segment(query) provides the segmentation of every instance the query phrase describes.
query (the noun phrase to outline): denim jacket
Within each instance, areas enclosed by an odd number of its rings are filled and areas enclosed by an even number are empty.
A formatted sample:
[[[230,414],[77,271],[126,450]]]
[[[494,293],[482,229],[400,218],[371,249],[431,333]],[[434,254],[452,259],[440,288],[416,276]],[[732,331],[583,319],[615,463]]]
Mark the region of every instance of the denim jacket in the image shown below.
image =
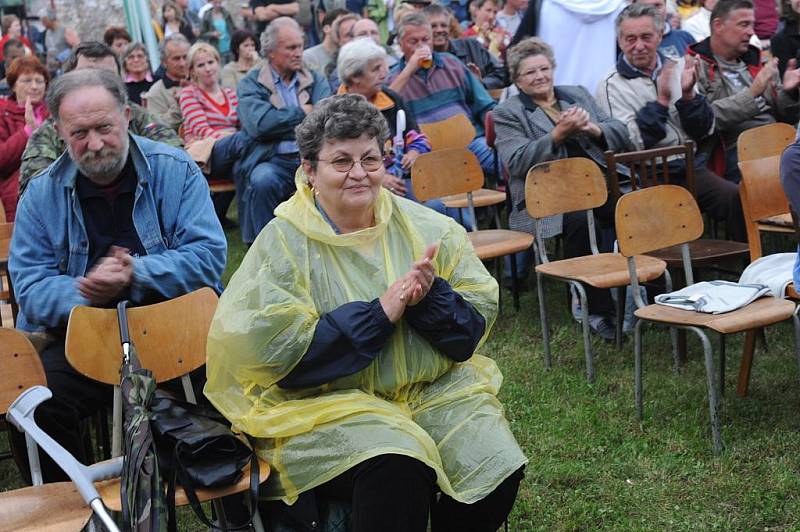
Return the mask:
[[[220,277],[226,262],[226,240],[212,204],[206,182],[197,166],[184,152],[168,145],[131,135],[130,151],[138,179],[133,208],[133,222],[147,255],[134,258],[133,277],[129,298],[134,303],[147,303],[175,297],[205,286],[221,290]],[[76,186],[77,167],[66,152],[44,172],[32,180],[19,205],[9,259],[9,268],[20,310],[17,328],[28,330],[60,328],[66,326],[71,309],[78,305],[90,305],[89,301],[81,296],[77,288],[77,279],[87,273],[89,245]]]

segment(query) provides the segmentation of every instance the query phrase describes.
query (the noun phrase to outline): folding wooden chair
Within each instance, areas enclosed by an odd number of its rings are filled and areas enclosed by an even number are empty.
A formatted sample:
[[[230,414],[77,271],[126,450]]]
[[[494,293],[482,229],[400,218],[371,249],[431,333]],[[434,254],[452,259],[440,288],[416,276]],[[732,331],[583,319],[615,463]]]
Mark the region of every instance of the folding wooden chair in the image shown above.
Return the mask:
[[[744,215],[750,256],[750,260],[754,261],[762,256],[761,232],[766,231],[790,234],[794,232],[788,201],[781,185],[780,176],[780,154],[767,157],[738,162],[742,177],[740,184],[740,194]]]
[[[464,114],[459,114],[442,121],[419,125],[431,143],[432,150],[467,148],[474,138],[476,133],[475,128]],[[494,212],[495,224],[497,229],[501,228],[499,216],[496,207],[504,203],[506,198],[505,193],[488,188],[482,188],[472,193],[472,207],[495,207]],[[453,194],[440,198],[446,207],[451,208],[461,209],[470,207],[467,198],[466,194]],[[477,222],[472,212],[473,231]]]
[[[671,184],[668,168],[668,160],[675,156],[682,156],[686,162],[685,188],[696,198],[694,167],[694,143],[688,140],[685,145],[623,153],[618,154],[612,151],[605,152],[612,198],[616,201],[621,195],[617,165],[621,164],[627,166],[638,179],[631,179],[631,190],[658,185]],[[693,264],[697,266],[708,265],[745,257],[749,251],[746,243],[725,240],[704,238],[691,241],[690,247]],[[656,250],[649,254],[665,261],[670,269],[683,269],[682,254],[677,246],[664,249]]]
[[[535,267],[546,365],[551,367],[551,357],[543,282],[544,276],[565,282],[574,287],[580,297],[587,380],[594,383],[595,377],[592,346],[590,335],[588,301],[582,282],[597,288],[607,289],[627,286],[630,282],[629,273],[625,259],[622,255],[615,253],[600,253],[597,247],[593,209],[605,204],[608,197],[606,182],[602,171],[592,160],[585,158],[568,158],[537,164],[529,170],[526,181],[526,207],[534,222],[540,264]],[[591,255],[560,260],[551,262],[548,258],[539,220],[545,217],[582,210],[586,211]],[[666,263],[659,259],[646,256],[637,256],[638,275],[642,282],[653,280],[666,273]],[[617,346],[621,347],[621,316],[617,316]],[[624,293],[619,299],[624,302]]]
[[[158,383],[180,378],[188,402],[197,403],[189,373],[205,364],[207,335],[219,298],[211,288],[204,288],[171,300],[156,304],[128,309],[128,322],[132,341],[136,348],[142,367],[151,370]],[[119,388],[121,357],[118,317],[115,309],[78,306],[71,311],[66,334],[66,358],[75,370],[89,378],[115,386],[113,410],[112,456],[122,455],[122,406]],[[239,482],[232,486],[220,489],[196,491],[200,501],[215,500],[224,496],[249,490],[250,475],[248,466]],[[119,479],[98,484],[98,489],[110,510],[121,510]],[[260,482],[265,482],[271,470],[266,462],[259,460]],[[176,505],[189,504],[185,494],[179,486],[176,490]],[[257,530],[263,530],[257,511]]]
[[[693,272],[689,243],[703,235],[703,220],[696,202],[689,191],[682,187],[673,185],[663,185],[632,192],[621,197],[617,204],[615,217],[620,253],[627,258],[634,299],[638,308],[634,313],[638,320],[634,330],[635,372],[635,399],[637,415],[641,421],[643,415],[641,326],[644,322],[651,322],[692,331],[700,338],[703,346],[707,381],[710,419],[714,453],[719,453],[723,448],[719,417],[720,391],[724,389],[725,357],[725,335],[771,324],[793,318],[796,337],[800,334],[800,321],[795,314],[795,305],[788,301],[772,297],[763,297],[737,310],[721,314],[710,314],[678,309],[658,304],[647,305],[640,299],[637,265],[634,256],[679,244],[682,254],[687,284],[693,284]],[[712,330],[720,334],[720,366],[718,376],[714,366],[713,348],[705,331]],[[800,365],[800,353],[796,344],[796,353]]]
[[[789,204],[782,187],[780,177],[780,151],[773,155],[740,161],[739,166],[742,176],[740,184],[740,193],[751,261],[755,261],[762,256],[761,232],[767,232],[792,234],[794,230],[789,212]],[[746,332],[736,392],[741,397],[747,396],[755,348],[756,329]],[[774,124],[746,131],[747,137],[740,136],[740,141],[745,140],[746,146],[751,140],[755,148],[745,151],[745,155],[767,153],[769,146],[761,146],[749,132],[769,128],[764,132],[776,131],[770,126],[786,126],[786,124]],[[785,128],[777,127],[777,132],[785,132]]]
[[[477,158],[468,150],[464,148],[439,150],[420,155],[416,160],[412,168],[412,183],[415,195],[422,201],[439,198],[454,194],[466,194],[467,203],[473,222],[473,228],[468,234],[477,255],[482,260],[498,259],[504,256],[527,250],[533,244],[533,236],[527,233],[502,229],[484,230],[477,230],[474,224],[475,214],[472,194],[481,188],[483,183],[483,174]],[[511,260],[512,276],[512,289],[515,309],[519,311],[519,293],[517,280],[516,261]],[[502,278],[497,281],[502,284]]]
[[[740,162],[780,155],[785,148],[795,140],[797,133],[795,127],[785,123],[778,122],[746,130],[741,133],[737,140],[737,158]]]
[[[33,438],[26,432],[28,457],[31,467],[33,486],[0,493],[0,532],[41,531],[70,531],[81,530],[90,520],[93,510],[85,501],[73,482],[63,482],[43,484],[38,458],[38,448]],[[0,366],[3,370],[0,374],[0,415],[6,416],[15,400],[24,392],[36,386],[46,386],[46,378],[39,356],[24,334],[15,329],[0,329]]]
[[[476,129],[465,114],[459,113],[447,119],[435,122],[431,122],[426,124],[420,124],[420,128],[427,137],[430,142],[433,151],[445,149],[466,148],[476,136]]]

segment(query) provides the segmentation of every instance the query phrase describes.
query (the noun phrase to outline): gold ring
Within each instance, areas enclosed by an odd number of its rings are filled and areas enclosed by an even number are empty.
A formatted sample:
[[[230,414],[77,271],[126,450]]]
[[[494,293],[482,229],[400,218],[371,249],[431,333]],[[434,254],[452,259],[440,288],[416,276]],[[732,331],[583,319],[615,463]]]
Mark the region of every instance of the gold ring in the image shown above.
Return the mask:
[[[401,287],[401,290],[404,291],[405,291],[405,290],[407,287],[405,283],[403,283]]]
[[[406,300],[405,299],[405,294],[401,294],[399,298],[402,301]]]

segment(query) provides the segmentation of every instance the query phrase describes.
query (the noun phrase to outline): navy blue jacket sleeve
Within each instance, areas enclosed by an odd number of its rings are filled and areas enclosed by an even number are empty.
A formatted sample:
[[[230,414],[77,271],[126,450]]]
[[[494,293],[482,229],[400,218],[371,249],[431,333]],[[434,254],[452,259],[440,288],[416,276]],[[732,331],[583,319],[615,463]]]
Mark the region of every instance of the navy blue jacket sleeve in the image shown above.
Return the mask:
[[[327,313],[323,314],[318,323],[310,347],[300,361],[289,374],[277,383],[282,388],[299,388],[314,387],[357,372],[367,367],[377,356],[395,328],[384,312],[378,298],[370,302],[355,302],[347,303]]]
[[[781,157],[780,171],[782,186],[791,206],[795,213],[800,213],[800,143],[796,142],[786,148]]]
[[[484,333],[486,325],[485,320],[476,309],[450,286],[444,279],[437,277],[426,297],[415,306],[407,308],[404,315],[408,323],[433,346],[444,355],[460,363],[470,358]]]
[[[668,108],[655,101],[650,101],[637,111],[635,117],[637,125],[640,131],[645,149],[649,149],[653,147],[666,136],[666,128],[668,117]]]
[[[697,94],[692,100],[686,101],[681,98],[675,104],[682,127],[694,140],[700,140],[708,136],[714,124],[714,116],[712,107],[704,96]]]

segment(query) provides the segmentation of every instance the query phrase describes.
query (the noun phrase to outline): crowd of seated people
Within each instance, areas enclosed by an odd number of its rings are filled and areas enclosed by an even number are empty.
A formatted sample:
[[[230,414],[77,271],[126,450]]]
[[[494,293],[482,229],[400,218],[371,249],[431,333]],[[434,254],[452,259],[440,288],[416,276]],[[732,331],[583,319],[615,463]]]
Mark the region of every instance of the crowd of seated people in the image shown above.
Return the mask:
[[[239,408],[257,386],[268,400],[295,397],[295,388],[320,387],[301,399],[326,405],[337,385],[383,394],[374,407],[383,413],[384,401],[410,401],[409,388],[422,395],[431,381],[448,378],[460,356],[470,357],[494,319],[497,290],[455,223],[431,211],[459,217],[438,200],[416,203],[409,176],[416,158],[432,149],[421,127],[461,114],[475,127],[470,146],[491,185],[499,168],[509,179],[508,228],[533,233],[533,222],[524,205],[527,170],[539,163],[571,157],[588,157],[605,170],[604,150],[627,151],[696,143],[694,175],[698,204],[736,240],[745,240],[735,142],[742,131],[780,120],[795,125],[800,115],[799,2],[786,2],[781,26],[766,30],[751,0],[706,0],[685,18],[688,29],[707,19],[707,33],[681,30],[681,15],[662,0],[610,0],[603,5],[511,0],[399,2],[390,14],[370,2],[357,12],[336,5],[305,29],[296,19],[296,2],[252,2],[243,28],[218,0],[192,15],[186,1],[162,3],[161,68],[152,71],[146,48],[119,26],[108,27],[102,43],[86,41],[75,47],[54,80],[12,20],[3,18],[3,50],[8,96],[0,100],[0,196],[8,221],[18,221],[10,266],[21,307],[20,327],[62,333],[70,309],[78,304],[109,305],[126,296],[141,302],[170,298],[203,285],[218,289],[225,253],[223,227],[233,194],[212,197],[200,171],[183,148],[203,140],[211,144],[205,177],[233,180],[241,239],[251,249],[231,283],[235,293],[256,293],[256,280],[272,287],[261,301],[223,296],[208,352],[219,378],[207,389],[218,409],[243,423],[254,423]],[[286,459],[286,477],[268,489],[279,496],[316,492],[354,482],[354,476],[391,498],[385,475],[395,475],[427,502],[406,513],[411,531],[431,512],[433,523],[502,522],[514,499],[524,460],[512,436],[500,430],[505,467],[481,474],[484,482],[470,497],[447,483],[460,476],[447,469],[463,449],[437,462],[408,441],[404,459],[369,456],[350,469],[332,466],[333,476],[269,446],[269,434],[256,435],[272,460]],[[95,411],[75,402],[107,399],[107,389],[87,387],[73,398],[76,380],[54,381],[62,411],[49,410],[48,431],[62,434],[71,452],[81,455],[75,420]],[[564,258],[589,254],[588,225],[581,212],[542,220],[544,238],[562,235]],[[263,332],[274,350],[269,371],[228,398],[230,359],[252,363],[250,348]],[[607,340],[614,339],[614,306],[610,291],[587,288],[592,332]],[[42,201],[63,214],[58,223],[71,224],[74,214],[55,184],[63,182],[74,188],[76,205],[87,222],[78,236],[66,226],[44,232]],[[305,340],[287,346],[272,322],[262,331],[253,302],[285,311]],[[576,37],[590,31],[594,50],[570,50],[565,38],[549,40],[548,20],[576,20]],[[343,257],[380,272],[348,293],[327,284],[348,276],[336,268]],[[601,251],[611,251],[614,239],[614,198],[594,212]],[[379,529],[411,499],[382,515],[366,495],[352,504],[374,509],[360,514],[364,529]],[[413,266],[398,285],[384,265],[374,266],[380,242],[387,260]],[[443,355],[435,367],[407,366],[401,376],[392,366],[430,351]],[[43,352],[47,374],[63,372],[63,341]],[[136,206],[135,195],[145,181],[155,190],[147,214]],[[676,158],[669,163],[670,179],[684,184],[687,162]],[[300,254],[321,263],[303,262],[296,273],[280,270],[271,253],[298,266]],[[488,147],[483,127],[490,112],[496,127],[496,151]],[[327,429],[310,420],[309,438],[324,443]],[[92,122],[82,115],[97,107],[114,123]],[[117,207],[125,209],[124,223],[106,223]],[[90,141],[70,132],[69,125],[91,129]],[[471,516],[463,507],[482,504],[484,517]],[[385,347],[400,359],[390,363],[378,358]],[[83,246],[79,261],[66,251],[62,247]],[[369,419],[380,432],[388,421],[379,415]],[[47,480],[60,478],[56,466],[47,463]],[[448,321],[453,319],[480,332],[466,333]],[[509,88],[500,104],[489,90]],[[419,419],[410,432],[434,430]],[[397,234],[414,241],[395,248]],[[321,285],[298,286],[300,279],[312,278]],[[439,250],[424,247],[440,237]],[[770,36],[774,59],[765,56]],[[505,427],[500,409],[492,415]],[[171,250],[188,252],[178,261]]]

